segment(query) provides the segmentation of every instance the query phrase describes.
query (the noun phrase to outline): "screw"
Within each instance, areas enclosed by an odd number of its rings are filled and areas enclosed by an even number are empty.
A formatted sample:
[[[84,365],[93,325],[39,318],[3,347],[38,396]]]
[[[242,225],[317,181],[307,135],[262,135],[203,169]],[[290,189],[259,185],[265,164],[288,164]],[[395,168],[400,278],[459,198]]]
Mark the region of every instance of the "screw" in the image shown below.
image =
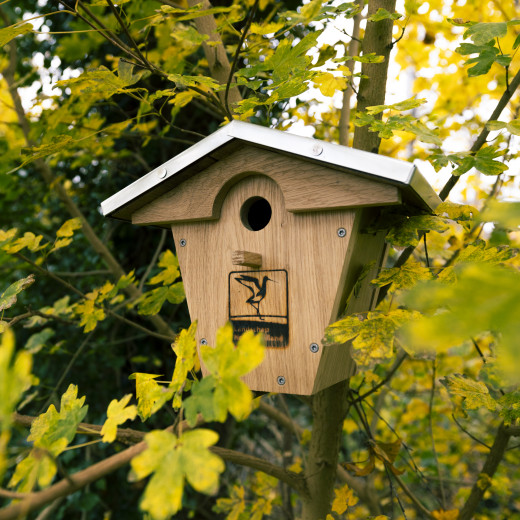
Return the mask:
[[[312,353],[317,353],[319,350],[319,345],[316,343],[311,343],[309,348]]]
[[[157,174],[160,179],[165,178],[167,174],[167,169],[165,168],[161,168]]]
[[[181,247],[185,247],[187,242],[186,243],[186,239],[180,239],[179,243]]]
[[[316,156],[320,156],[323,151],[323,146],[319,143],[315,143],[313,146],[312,150],[312,154]]]
[[[281,386],[285,385],[286,380],[284,376],[279,376],[277,379],[277,383]]]
[[[338,237],[342,238],[346,236],[346,229],[342,227],[338,229],[337,232]]]
[[[204,346],[208,344],[207,340],[204,338],[202,338],[200,342],[201,345],[205,345]]]

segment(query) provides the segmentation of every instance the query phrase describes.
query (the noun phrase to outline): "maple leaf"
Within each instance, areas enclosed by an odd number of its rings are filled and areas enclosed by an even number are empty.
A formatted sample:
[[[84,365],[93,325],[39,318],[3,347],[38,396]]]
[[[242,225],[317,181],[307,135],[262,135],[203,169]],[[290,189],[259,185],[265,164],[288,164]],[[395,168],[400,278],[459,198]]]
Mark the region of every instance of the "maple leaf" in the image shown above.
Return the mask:
[[[498,410],[500,407],[497,401],[489,394],[489,390],[484,383],[470,379],[466,376],[459,374],[446,376],[441,382],[445,385],[451,394],[459,396],[463,398],[463,405],[465,409],[470,410],[478,409],[484,407],[491,411]]]
[[[134,405],[127,406],[132,396],[131,394],[127,394],[120,400],[112,400],[109,405],[107,411],[107,418],[101,430],[102,438],[103,442],[112,442],[116,439],[117,433],[117,427],[127,421],[135,419],[137,412],[137,407]]]
[[[357,504],[359,500],[353,493],[353,490],[349,488],[348,484],[346,484],[342,487],[334,490],[335,496],[332,505],[332,511],[339,514],[343,514],[348,508]]]
[[[17,295],[28,287],[34,283],[35,279],[33,274],[31,274],[25,278],[21,279],[14,283],[9,286],[0,296],[0,311],[2,311],[9,308],[15,304],[17,300]]]
[[[187,432],[178,437],[171,433],[164,431],[154,431],[145,435],[146,450],[133,458],[131,462],[132,472],[130,476],[131,480],[138,480],[152,475],[146,487],[140,504],[140,508],[150,514],[154,520],[167,520],[181,508],[185,480],[197,491],[207,494],[213,494],[218,488],[219,475],[224,469],[224,464],[220,458],[207,449],[218,441],[218,436],[215,432],[204,429],[200,429]]]

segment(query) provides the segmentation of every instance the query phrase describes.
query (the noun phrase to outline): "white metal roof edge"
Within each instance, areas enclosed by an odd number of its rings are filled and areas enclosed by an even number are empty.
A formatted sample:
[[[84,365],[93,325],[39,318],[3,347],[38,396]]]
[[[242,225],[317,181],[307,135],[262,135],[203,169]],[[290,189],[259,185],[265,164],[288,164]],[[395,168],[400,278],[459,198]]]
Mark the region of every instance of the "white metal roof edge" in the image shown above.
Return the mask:
[[[359,171],[363,173],[403,184],[409,184],[413,174],[414,164],[392,158],[363,151],[352,148],[307,137],[300,136],[286,132],[239,121],[232,121],[227,127],[231,136],[243,140],[321,162]],[[390,171],[380,172],[387,167]]]
[[[226,125],[209,136],[177,155],[143,176],[102,202],[101,205],[102,214],[106,217],[127,204],[142,194],[157,186],[212,151],[232,140],[233,138],[226,129],[230,125]],[[159,173],[166,169],[166,175],[161,177]]]
[[[110,215],[146,192],[166,181],[176,174],[230,141],[236,139],[314,160],[323,163],[359,171],[367,175],[382,179],[408,187],[433,210],[441,201],[434,191],[417,169],[415,164],[351,148],[260,126],[234,120],[228,124],[158,167],[102,202],[101,209],[104,216]],[[160,175],[166,169],[166,175]]]

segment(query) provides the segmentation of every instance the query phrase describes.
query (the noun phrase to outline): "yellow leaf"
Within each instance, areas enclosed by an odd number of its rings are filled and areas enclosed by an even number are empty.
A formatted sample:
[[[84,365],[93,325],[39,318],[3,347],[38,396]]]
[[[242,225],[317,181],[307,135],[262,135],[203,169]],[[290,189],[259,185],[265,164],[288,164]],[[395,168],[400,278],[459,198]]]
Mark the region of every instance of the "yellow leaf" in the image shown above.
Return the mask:
[[[116,438],[118,425],[122,424],[128,420],[134,420],[137,414],[137,408],[134,404],[127,407],[127,405],[132,396],[131,394],[127,394],[120,401],[113,399],[109,405],[107,411],[107,419],[104,424],[101,431],[103,442],[113,442]]]
[[[66,221],[60,228],[56,233],[57,238],[69,237],[73,236],[75,230],[82,228],[81,220],[78,218],[73,218]]]
[[[218,441],[218,436],[215,432],[204,429],[200,429],[187,432],[178,438],[174,434],[164,431],[153,431],[145,436],[147,449],[132,459],[132,479],[141,479],[151,475],[140,504],[141,509],[149,513],[154,520],[167,520],[181,508],[184,486],[186,479],[195,490],[203,493],[211,494],[217,491],[220,473],[224,470],[224,464],[220,458],[207,449]]]
[[[314,79],[315,86],[317,86],[322,94],[329,97],[334,95],[337,90],[344,90],[347,85],[346,79],[340,77],[336,77],[332,74],[328,72],[324,72],[317,75]]]
[[[332,511],[342,515],[348,508],[357,504],[359,500],[356,496],[354,496],[352,491],[346,483],[344,486],[339,489],[334,489],[335,497],[332,504]]]
[[[459,511],[458,509],[450,510],[444,510],[440,509],[432,512],[433,517],[437,520],[455,520],[457,519],[459,515]]]

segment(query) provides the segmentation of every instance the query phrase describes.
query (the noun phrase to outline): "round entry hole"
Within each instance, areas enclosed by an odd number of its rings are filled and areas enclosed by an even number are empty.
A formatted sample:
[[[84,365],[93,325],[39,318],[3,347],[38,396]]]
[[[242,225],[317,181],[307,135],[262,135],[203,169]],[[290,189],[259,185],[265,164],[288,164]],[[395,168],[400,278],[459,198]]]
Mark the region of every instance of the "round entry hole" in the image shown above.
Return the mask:
[[[259,197],[254,197],[247,200],[243,205],[240,213],[241,221],[246,228],[253,231],[258,231],[265,228],[271,220],[272,212],[271,206],[266,199]]]

